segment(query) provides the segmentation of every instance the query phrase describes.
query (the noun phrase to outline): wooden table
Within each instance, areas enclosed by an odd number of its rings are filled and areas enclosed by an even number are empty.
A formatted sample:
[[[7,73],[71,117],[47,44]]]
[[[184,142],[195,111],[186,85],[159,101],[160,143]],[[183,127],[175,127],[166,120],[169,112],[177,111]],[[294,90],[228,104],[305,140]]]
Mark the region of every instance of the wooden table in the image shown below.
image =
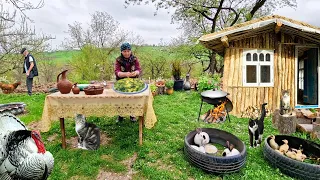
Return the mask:
[[[147,90],[141,93],[137,94],[120,94],[115,92],[111,89],[105,89],[103,93],[99,95],[85,95],[83,91],[80,92],[80,94],[73,94],[72,92],[68,94],[62,94],[59,92],[51,94],[46,97],[42,116],[42,120],[40,122],[40,129],[42,132],[46,132],[50,130],[51,124],[52,121],[60,119],[60,125],[62,136],[62,148],[66,148],[65,123],[64,125],[65,118],[74,118],[76,113],[80,114],[84,114],[86,117],[91,116],[110,116],[108,117],[117,116],[132,116],[139,117],[139,144],[142,145],[143,139],[143,125],[149,129],[153,127],[157,120],[154,111],[152,103],[153,103],[153,97],[151,92],[149,88]]]

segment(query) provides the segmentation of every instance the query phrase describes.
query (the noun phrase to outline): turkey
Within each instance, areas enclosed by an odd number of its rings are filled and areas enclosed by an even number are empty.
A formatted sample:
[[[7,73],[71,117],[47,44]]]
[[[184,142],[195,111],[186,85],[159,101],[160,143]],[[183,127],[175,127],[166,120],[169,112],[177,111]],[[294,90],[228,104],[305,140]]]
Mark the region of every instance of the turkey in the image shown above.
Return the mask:
[[[45,150],[45,146],[41,139],[40,133],[37,131],[33,131],[27,130],[26,126],[18,118],[11,114],[7,113],[2,113],[4,114],[0,114],[0,180],[14,180],[18,179],[29,180],[38,180],[47,179],[53,168],[54,164],[54,160],[53,156],[50,152]]]

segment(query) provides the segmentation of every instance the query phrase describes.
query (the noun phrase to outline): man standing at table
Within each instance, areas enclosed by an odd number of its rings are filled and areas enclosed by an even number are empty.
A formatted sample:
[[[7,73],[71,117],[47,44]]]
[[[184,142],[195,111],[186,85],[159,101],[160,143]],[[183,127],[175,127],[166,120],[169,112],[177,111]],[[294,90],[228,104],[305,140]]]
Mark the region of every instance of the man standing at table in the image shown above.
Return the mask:
[[[26,48],[22,48],[21,52],[19,53],[23,54],[24,58],[24,62],[23,73],[27,74],[26,75],[26,84],[28,92],[29,97],[30,96],[32,95],[33,77],[38,76],[38,72],[36,62],[34,57],[28,52]]]
[[[116,80],[122,79],[125,78],[138,78],[141,73],[141,69],[139,61],[137,57],[133,55],[131,49],[131,45],[128,43],[123,43],[120,48],[121,52],[121,55],[116,59],[115,66],[115,72]],[[130,120],[133,122],[136,122],[136,118],[132,116],[130,116]],[[119,122],[123,121],[123,117],[119,116],[117,120],[117,122]]]

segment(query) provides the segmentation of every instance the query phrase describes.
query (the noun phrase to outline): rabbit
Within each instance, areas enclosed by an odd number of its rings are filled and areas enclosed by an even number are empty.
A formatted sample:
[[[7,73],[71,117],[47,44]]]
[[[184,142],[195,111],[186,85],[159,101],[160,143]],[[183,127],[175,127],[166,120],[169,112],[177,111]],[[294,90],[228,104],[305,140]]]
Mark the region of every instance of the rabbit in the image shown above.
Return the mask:
[[[227,146],[227,147],[223,152],[222,156],[228,156],[226,157],[233,156],[240,154],[240,153],[235,147],[234,149],[234,145],[229,143],[229,141],[226,142]]]
[[[209,143],[210,141],[209,135],[205,132],[202,132],[201,128],[198,128],[196,129],[197,133],[194,138],[194,143],[200,147],[201,146],[203,146]]]

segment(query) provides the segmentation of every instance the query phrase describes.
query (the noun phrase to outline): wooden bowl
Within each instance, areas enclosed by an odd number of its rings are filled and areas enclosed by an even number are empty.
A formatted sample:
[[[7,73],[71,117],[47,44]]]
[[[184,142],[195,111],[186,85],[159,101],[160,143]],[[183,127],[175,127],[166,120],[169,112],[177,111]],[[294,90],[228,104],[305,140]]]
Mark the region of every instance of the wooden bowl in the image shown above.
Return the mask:
[[[85,88],[84,87],[84,91],[86,95],[96,95],[101,94],[103,93],[103,89],[105,88],[98,86],[89,86]]]

